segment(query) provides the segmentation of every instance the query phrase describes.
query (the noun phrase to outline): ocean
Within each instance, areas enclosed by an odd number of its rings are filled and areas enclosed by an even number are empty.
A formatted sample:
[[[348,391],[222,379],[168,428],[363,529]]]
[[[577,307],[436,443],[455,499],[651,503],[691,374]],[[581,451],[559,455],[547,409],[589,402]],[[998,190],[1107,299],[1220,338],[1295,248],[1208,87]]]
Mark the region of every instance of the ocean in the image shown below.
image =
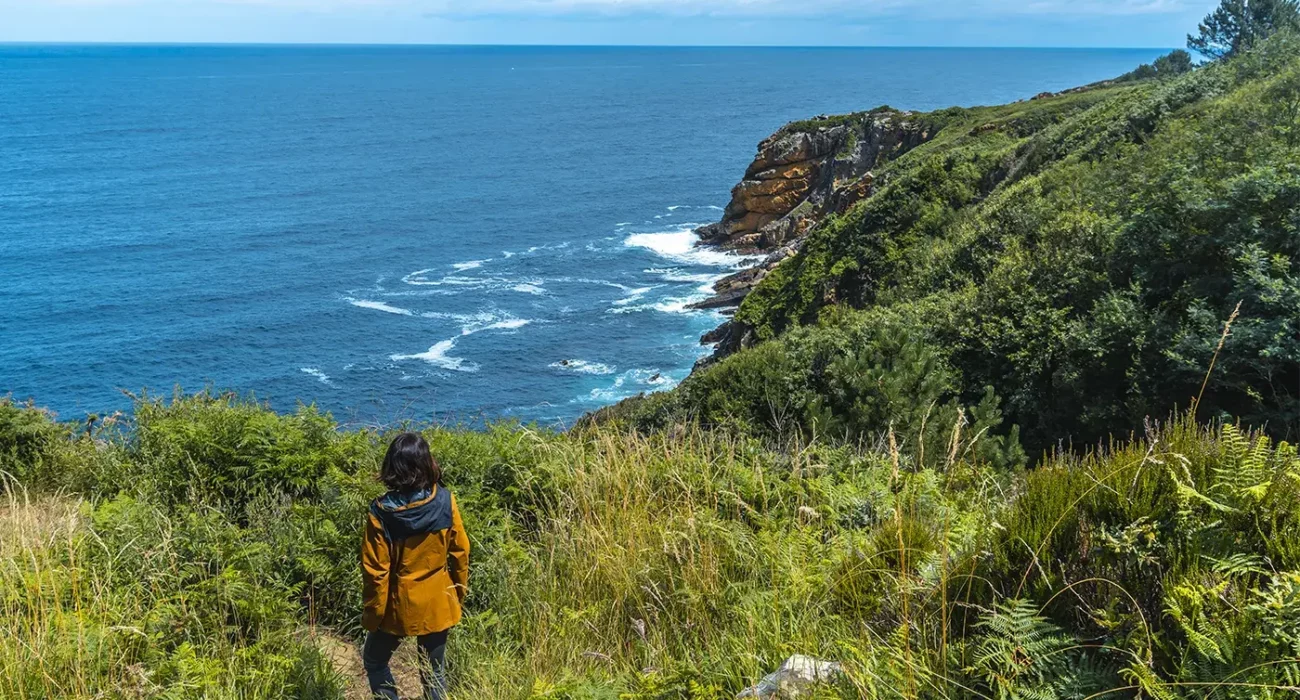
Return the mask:
[[[346,423],[515,419],[560,425],[626,396],[673,387],[707,351],[697,342],[721,317],[685,308],[743,259],[694,247],[693,227],[716,220],[761,140],[787,121],[882,105],[915,110],[1002,103],[1118,75],[1161,54],[1158,50],[161,46],[0,45],[0,394],[33,399],[67,419],[130,407],[130,394],[234,388],[285,410],[313,402]]]

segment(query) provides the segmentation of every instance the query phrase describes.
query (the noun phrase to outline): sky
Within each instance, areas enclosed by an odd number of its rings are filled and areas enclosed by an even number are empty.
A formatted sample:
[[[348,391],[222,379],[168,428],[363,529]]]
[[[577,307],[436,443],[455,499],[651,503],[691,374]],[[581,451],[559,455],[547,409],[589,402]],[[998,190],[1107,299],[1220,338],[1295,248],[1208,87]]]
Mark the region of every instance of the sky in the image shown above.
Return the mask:
[[[1152,47],[1181,47],[1187,34],[1218,0],[0,0],[0,42],[508,44],[664,45]]]

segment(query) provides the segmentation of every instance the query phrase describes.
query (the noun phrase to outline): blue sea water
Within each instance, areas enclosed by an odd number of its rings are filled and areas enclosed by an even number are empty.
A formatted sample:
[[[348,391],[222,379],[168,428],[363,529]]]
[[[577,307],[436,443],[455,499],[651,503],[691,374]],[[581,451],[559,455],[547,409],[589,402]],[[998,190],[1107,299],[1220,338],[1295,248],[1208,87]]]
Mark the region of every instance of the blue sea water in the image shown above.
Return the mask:
[[[684,308],[740,260],[693,247],[692,227],[715,220],[760,140],[789,120],[885,105],[911,109],[1001,103],[1115,76],[1161,53],[1153,50],[34,46],[0,46],[0,393],[33,399],[69,418],[130,406],[124,390],[162,392],[211,386],[251,391],[280,409],[314,401],[345,421],[519,419],[560,423],[629,395],[671,387],[705,351],[697,341],[720,317]]]

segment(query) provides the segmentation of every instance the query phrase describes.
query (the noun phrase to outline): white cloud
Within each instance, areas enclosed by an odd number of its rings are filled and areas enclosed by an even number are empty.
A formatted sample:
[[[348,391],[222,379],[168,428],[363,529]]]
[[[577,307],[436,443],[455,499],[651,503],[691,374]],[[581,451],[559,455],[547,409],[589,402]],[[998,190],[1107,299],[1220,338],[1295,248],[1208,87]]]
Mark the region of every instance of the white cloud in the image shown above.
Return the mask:
[[[995,16],[1031,15],[1096,16],[1163,14],[1185,10],[1194,0],[1026,0],[426,0],[427,13],[440,16],[463,17],[499,15],[563,16],[570,15],[619,16],[634,15],[742,17],[747,18],[863,18],[904,15],[920,19],[937,17],[979,19]]]
[[[1153,15],[1180,12],[1205,3],[1192,0],[289,0],[171,0],[171,9],[219,5],[320,11],[325,12],[368,8],[413,11],[430,16],[462,19],[484,17],[618,17],[625,16],[767,18],[841,18],[851,20],[886,16],[922,19],[983,19],[1012,16],[1095,16]],[[146,0],[44,0],[45,4],[112,7],[148,4]],[[9,0],[0,0],[0,7],[9,4]],[[19,0],[29,5],[32,0]]]

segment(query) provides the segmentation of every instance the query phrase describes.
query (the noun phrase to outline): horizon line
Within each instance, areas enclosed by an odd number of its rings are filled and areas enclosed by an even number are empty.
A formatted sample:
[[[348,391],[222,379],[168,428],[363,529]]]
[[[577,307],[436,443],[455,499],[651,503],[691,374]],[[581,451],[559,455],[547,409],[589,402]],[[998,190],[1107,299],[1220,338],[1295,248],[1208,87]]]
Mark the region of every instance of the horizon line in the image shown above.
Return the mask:
[[[1063,50],[1086,51],[1128,51],[1171,50],[1182,47],[1139,46],[1110,46],[956,45],[887,44],[869,45],[846,44],[803,45],[791,44],[607,44],[585,43],[499,43],[493,42],[471,43],[412,42],[313,42],[165,41],[77,41],[55,40],[14,40],[0,39],[0,46],[88,46],[145,47],[237,47],[362,48],[568,48],[614,49],[652,48],[663,49],[775,49],[830,50],[912,49],[929,50],[957,49],[974,50]]]

